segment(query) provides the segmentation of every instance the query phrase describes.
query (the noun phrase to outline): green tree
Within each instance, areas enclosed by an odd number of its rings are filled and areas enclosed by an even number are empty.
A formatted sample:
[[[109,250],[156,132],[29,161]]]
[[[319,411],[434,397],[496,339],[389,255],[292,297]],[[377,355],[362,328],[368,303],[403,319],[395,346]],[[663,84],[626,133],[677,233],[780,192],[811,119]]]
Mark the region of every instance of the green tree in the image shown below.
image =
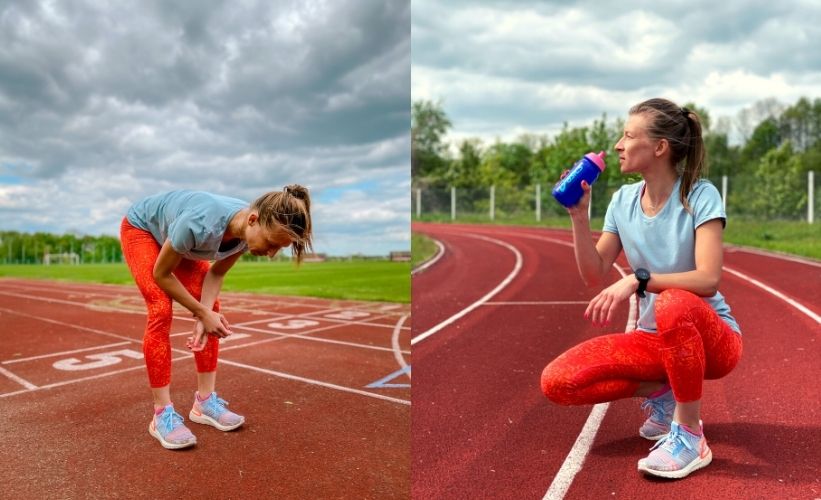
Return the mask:
[[[412,179],[430,176],[441,178],[445,172],[447,164],[447,146],[443,141],[444,136],[452,125],[440,103],[423,100],[412,103],[411,143]]]
[[[448,185],[456,187],[474,187],[482,184],[481,178],[480,167],[483,153],[481,140],[477,138],[464,139],[458,146],[458,157],[450,162],[445,179]]]
[[[754,179],[742,190],[736,190],[732,205],[736,206],[739,210],[761,216],[772,217],[792,217],[802,213],[806,208],[807,199],[805,183],[801,176],[802,165],[799,157],[795,155],[791,142],[787,140],[782,146],[769,151],[757,162]]]
[[[782,139],[780,128],[775,118],[770,117],[758,124],[755,128],[750,138],[741,150],[741,160],[742,168],[747,169],[754,166],[771,150],[779,147]]]

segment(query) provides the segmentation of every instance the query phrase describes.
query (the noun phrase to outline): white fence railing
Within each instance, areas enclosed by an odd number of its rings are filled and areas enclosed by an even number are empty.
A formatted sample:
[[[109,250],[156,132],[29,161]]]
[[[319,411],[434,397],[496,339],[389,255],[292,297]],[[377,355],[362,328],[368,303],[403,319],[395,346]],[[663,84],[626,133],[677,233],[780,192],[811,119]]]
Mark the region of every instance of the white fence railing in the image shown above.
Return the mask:
[[[536,184],[520,188],[484,187],[438,188],[414,186],[411,198],[412,212],[417,220],[429,216],[447,219],[448,212],[451,220],[464,219],[501,220],[521,218],[530,218],[541,221],[544,214],[551,215],[566,215],[566,210],[553,199],[551,193],[552,185]],[[773,219],[805,220],[812,225],[815,213],[821,209],[820,202],[814,195],[816,179],[813,171],[808,171],[805,179],[790,179],[778,186],[764,185],[754,177],[729,178],[725,176],[711,180],[720,190],[725,210],[730,215],[764,220]],[[594,187],[590,208],[591,216],[603,216],[611,196],[622,184],[602,185],[598,182]]]

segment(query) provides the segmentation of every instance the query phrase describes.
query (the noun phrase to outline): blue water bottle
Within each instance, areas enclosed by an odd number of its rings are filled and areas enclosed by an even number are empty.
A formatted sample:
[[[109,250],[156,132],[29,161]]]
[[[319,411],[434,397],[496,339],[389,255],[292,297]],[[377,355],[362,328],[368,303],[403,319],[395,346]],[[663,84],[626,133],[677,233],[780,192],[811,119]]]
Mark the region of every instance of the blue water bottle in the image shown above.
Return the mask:
[[[557,182],[552,190],[552,194],[556,200],[564,206],[570,208],[578,203],[584,193],[580,181],[585,180],[591,186],[605,168],[605,152],[602,151],[597,154],[591,152],[587,154],[580,160],[576,162],[568,174],[562,179]]]

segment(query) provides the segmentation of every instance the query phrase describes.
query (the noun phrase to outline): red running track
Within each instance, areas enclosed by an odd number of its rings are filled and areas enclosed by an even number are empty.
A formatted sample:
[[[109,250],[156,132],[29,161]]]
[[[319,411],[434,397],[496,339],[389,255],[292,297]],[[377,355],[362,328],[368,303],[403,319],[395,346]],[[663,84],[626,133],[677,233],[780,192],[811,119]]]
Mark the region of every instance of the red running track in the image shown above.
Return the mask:
[[[584,288],[577,274],[569,231],[534,228],[418,223],[412,229],[442,242],[446,252],[434,265],[414,275],[412,283],[414,382],[412,433],[412,489],[414,498],[588,499],[593,498],[737,498],[742,499],[821,498],[821,449],[819,359],[821,264],[727,247],[721,288],[744,332],[744,356],[739,366],[727,378],[705,384],[703,407],[704,428],[715,458],[710,466],[679,481],[656,480],[637,473],[636,462],[647,454],[651,444],[636,433],[644,418],[636,398],[593,407],[562,407],[549,402],[540,392],[539,377],[545,365],[566,349],[592,336],[625,330],[631,315],[625,305],[609,330],[595,328],[581,317],[587,303],[598,291]],[[613,269],[612,281],[621,276]]]
[[[246,415],[246,425],[230,433],[191,423],[199,444],[187,450],[165,451],[147,431],[152,405],[140,344],[146,316],[142,299],[134,287],[0,279],[0,422],[0,497],[12,499],[61,498],[407,498],[410,488],[410,374],[401,368],[411,362],[409,305],[221,293],[222,306],[235,334],[221,342],[218,381],[220,395],[231,402],[231,409]],[[172,324],[172,399],[186,420],[196,384],[193,356],[183,347],[193,325],[190,316],[182,308]]]

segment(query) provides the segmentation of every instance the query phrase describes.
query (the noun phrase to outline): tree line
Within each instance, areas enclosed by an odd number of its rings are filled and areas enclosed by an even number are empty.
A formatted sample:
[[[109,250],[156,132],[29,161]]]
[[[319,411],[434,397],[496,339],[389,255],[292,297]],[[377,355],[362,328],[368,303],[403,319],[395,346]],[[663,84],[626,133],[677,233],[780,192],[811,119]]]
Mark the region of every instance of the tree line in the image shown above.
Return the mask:
[[[0,263],[29,264],[42,263],[46,254],[76,254],[79,263],[97,263],[122,262],[122,254],[119,239],[111,236],[98,236],[67,234],[57,235],[43,232],[31,233],[26,233],[14,231],[0,231]]]
[[[563,171],[588,152],[607,150],[606,168],[593,190],[594,211],[602,215],[610,199],[606,192],[612,185],[634,181],[637,177],[623,177],[619,171],[618,158],[611,149],[622,135],[624,118],[609,120],[605,113],[588,126],[571,127],[566,123],[561,131],[553,137],[537,134],[525,134],[508,143],[498,139],[489,145],[477,138],[469,138],[450,144],[444,139],[453,125],[440,102],[420,100],[412,102],[412,178],[414,186],[422,188],[449,188],[488,187],[522,189],[538,184],[554,185]],[[821,171],[821,98],[810,99],[802,96],[795,104],[787,106],[773,99],[759,101],[739,112],[735,119],[723,117],[712,123],[709,111],[691,102],[684,105],[697,112],[701,119],[707,157],[707,177],[715,183],[724,175],[733,179],[735,189],[729,189],[728,208],[744,214],[772,217],[792,217],[807,210],[807,171]],[[734,130],[737,141],[730,142]]]

